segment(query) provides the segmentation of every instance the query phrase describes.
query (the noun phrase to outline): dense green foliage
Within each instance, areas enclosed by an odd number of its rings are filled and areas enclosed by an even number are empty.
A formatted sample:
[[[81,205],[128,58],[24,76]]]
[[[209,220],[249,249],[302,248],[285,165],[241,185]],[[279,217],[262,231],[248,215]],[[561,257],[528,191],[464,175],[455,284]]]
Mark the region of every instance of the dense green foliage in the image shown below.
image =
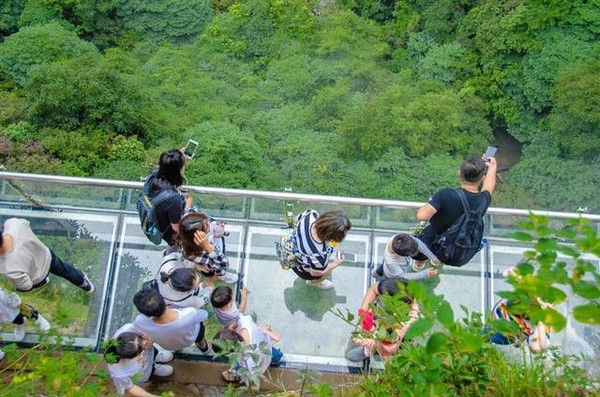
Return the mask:
[[[279,190],[288,185],[300,192],[426,201],[438,188],[456,184],[455,171],[465,153],[480,153],[496,136],[509,133],[524,146],[521,159],[518,146],[500,148],[500,166],[509,166],[495,204],[574,211],[579,205],[600,212],[600,104],[599,64],[600,8],[597,3],[580,0],[565,2],[522,0],[341,0],[328,2],[295,0],[208,1],[156,0],[9,0],[0,5],[0,160],[12,170],[135,179],[147,173],[162,150],[183,146],[190,137],[202,143],[197,159],[187,167],[190,184]],[[135,147],[130,157],[114,145],[123,145],[122,136]]]
[[[516,323],[505,320],[488,320],[484,327],[482,313],[471,313],[463,306],[464,315],[457,319],[448,301],[428,290],[423,282],[411,281],[406,289],[407,294],[420,302],[421,318],[412,324],[404,336],[403,348],[385,364],[385,370],[362,380],[361,387],[364,395],[375,396],[387,395],[410,396],[436,395],[461,396],[484,396],[597,395],[599,386],[597,378],[590,377],[580,365],[581,357],[564,355],[555,348],[533,357],[526,353],[526,344],[509,348],[518,351],[517,360],[505,354],[489,342],[489,334],[499,331],[506,335],[515,334],[519,328]],[[576,321],[594,326],[600,325],[600,290],[597,285],[600,275],[596,266],[584,254],[600,258],[600,237],[588,221],[580,219],[569,220],[567,226],[558,230],[550,229],[547,218],[532,216],[520,225],[524,230],[513,233],[513,238],[533,244],[533,249],[526,251],[522,260],[516,267],[516,274],[506,280],[513,290],[499,292],[500,297],[511,300],[513,313],[526,316],[534,326],[541,321],[557,332],[565,329],[566,319],[561,308],[569,297],[577,304],[571,310]],[[384,295],[380,297],[381,305],[371,307],[378,319],[376,331],[371,333],[381,340],[390,340],[386,328],[408,319],[408,305],[402,300],[403,292],[394,296]],[[569,265],[558,257],[559,252],[573,260]],[[355,320],[349,312],[346,316],[340,312],[340,316],[351,323]],[[360,321],[356,324],[357,334],[361,332]],[[573,243],[568,245],[560,243],[566,239]],[[541,306],[540,299],[549,304]]]

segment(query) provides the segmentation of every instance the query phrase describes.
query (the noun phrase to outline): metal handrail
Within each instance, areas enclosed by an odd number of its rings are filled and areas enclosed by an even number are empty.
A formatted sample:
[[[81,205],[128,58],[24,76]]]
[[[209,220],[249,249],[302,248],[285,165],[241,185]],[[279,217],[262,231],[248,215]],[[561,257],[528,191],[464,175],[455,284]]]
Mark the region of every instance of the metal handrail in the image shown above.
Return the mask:
[[[356,205],[396,208],[406,208],[417,209],[425,203],[393,200],[317,195],[284,192],[279,192],[223,188],[207,187],[186,185],[181,189],[202,194],[211,194],[282,200],[291,200]],[[0,171],[0,179],[36,182],[52,182],[65,184],[135,189],[141,189],[144,182],[139,182],[77,177],[22,173]],[[531,212],[536,215],[542,215],[557,219],[565,219],[582,217],[594,221],[600,221],[600,214],[575,213],[538,210],[529,210],[506,208],[490,207],[486,213],[493,215],[527,216]]]

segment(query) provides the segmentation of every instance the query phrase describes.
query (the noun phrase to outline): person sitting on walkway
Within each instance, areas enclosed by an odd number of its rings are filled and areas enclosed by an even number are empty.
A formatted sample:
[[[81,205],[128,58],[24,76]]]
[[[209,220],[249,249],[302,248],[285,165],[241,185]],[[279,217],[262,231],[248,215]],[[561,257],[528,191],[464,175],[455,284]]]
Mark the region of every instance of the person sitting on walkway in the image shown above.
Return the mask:
[[[326,278],[343,262],[343,257],[337,257],[330,262],[330,258],[334,247],[343,241],[351,227],[350,221],[342,211],[329,211],[320,216],[315,210],[309,209],[297,216],[296,234],[297,250],[296,259],[297,265],[291,269],[302,279],[306,280],[306,284],[315,287],[325,290],[331,289],[334,284]]]
[[[47,333],[51,327],[48,321],[33,307],[22,302],[21,298],[14,292],[9,292],[1,288],[0,289],[0,326],[11,323],[15,324],[14,333],[14,340],[18,342],[23,340],[25,338],[26,330],[26,320],[29,319],[33,320],[38,327],[43,333]]]
[[[280,349],[273,346],[273,344],[280,341],[280,335],[269,326],[265,325],[257,325],[250,315],[242,315],[235,324],[218,332],[215,336],[214,340],[242,342],[244,347],[237,361],[237,365],[222,373],[223,378],[229,382],[240,382],[241,378],[240,373],[240,369],[248,370],[251,378],[257,378],[265,372],[272,365],[278,365],[282,359],[283,355]],[[214,348],[215,352],[219,352],[221,348],[214,344]]]
[[[512,308],[516,302],[505,299],[500,299],[494,306],[492,310],[492,319],[497,320],[501,319],[516,323],[519,328],[519,334],[505,334],[500,332],[496,332],[490,336],[490,341],[495,344],[502,345],[507,345],[511,344],[518,347],[524,343],[527,345],[532,353],[539,353],[545,350],[549,347],[549,333],[553,330],[540,321],[536,326],[532,324],[527,316],[516,314]],[[504,272],[505,276],[515,277],[519,277],[514,268],[510,268]],[[538,302],[542,308],[552,306],[538,298]]]
[[[210,347],[204,336],[205,332],[203,323],[208,317],[206,310],[191,307],[179,308],[168,308],[163,298],[154,287],[137,292],[134,297],[134,304],[141,314],[136,317],[133,323],[136,330],[149,337],[155,342],[165,349],[174,351],[183,349],[193,343],[204,353],[208,352]]]
[[[383,260],[373,272],[373,276],[383,276],[387,278],[402,278],[406,280],[419,280],[434,277],[438,274],[438,269],[424,269],[417,272],[413,272],[411,267],[412,257],[421,253],[427,256],[434,265],[440,265],[441,263],[438,259],[423,242],[415,237],[405,233],[398,233],[390,238],[385,248]]]
[[[247,306],[248,296],[249,292],[247,288],[244,288],[240,291],[241,297],[239,308],[234,299],[233,290],[227,286],[218,286],[212,293],[211,298],[210,298],[214,313],[222,327],[227,328],[236,323],[244,312]]]
[[[182,255],[186,260],[191,262],[195,265],[197,270],[207,277],[212,277],[214,272],[220,280],[230,284],[236,283],[238,279],[237,274],[227,272],[230,265],[225,253],[221,251],[218,247],[212,244],[209,236],[210,228],[210,219],[204,212],[190,212],[180,220],[178,229],[177,240],[182,250]]]
[[[168,307],[192,307],[201,308],[210,302],[210,296],[215,287],[216,276],[209,277],[202,283],[198,274],[194,269],[194,265],[191,262],[183,260],[180,253],[176,252],[166,256],[159,270],[156,282],[158,290],[165,300]]]
[[[367,336],[353,338],[353,342],[357,346],[348,351],[346,357],[352,361],[361,361],[367,357],[371,357],[376,353],[385,360],[389,359],[392,356],[402,347],[404,336],[409,327],[419,318],[419,306],[417,302],[407,295],[403,296],[402,300],[409,305],[409,317],[407,321],[393,325],[387,330],[390,335],[390,339],[379,340],[374,337],[377,324],[372,311],[370,310],[369,305],[375,302],[379,296],[386,294],[393,296],[397,294],[400,290],[399,284],[406,284],[402,279],[390,278],[378,282],[372,285],[364,296],[359,315],[363,331]]]
[[[126,395],[145,397],[156,396],[147,392],[139,385],[148,381],[152,376],[159,377],[166,377],[172,375],[174,371],[172,366],[163,364],[172,360],[173,356],[172,352],[157,349],[150,338],[136,332],[133,324],[126,324],[117,330],[112,340],[108,341],[108,347],[105,351],[104,356],[111,377],[119,395]]]
[[[17,291],[24,292],[43,286],[49,282],[49,273],[62,277],[86,292],[94,293],[94,286],[86,274],[69,263],[62,260],[50,249],[41,242],[31,229],[29,221],[17,218],[10,218],[4,222],[4,228],[0,232],[0,273],[16,287]]]

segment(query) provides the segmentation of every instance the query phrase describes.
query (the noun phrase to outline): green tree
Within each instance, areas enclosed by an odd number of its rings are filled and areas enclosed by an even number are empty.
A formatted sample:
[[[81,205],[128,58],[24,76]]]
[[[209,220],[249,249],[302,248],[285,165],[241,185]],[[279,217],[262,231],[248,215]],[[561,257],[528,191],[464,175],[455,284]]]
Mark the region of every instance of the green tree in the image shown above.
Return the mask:
[[[553,95],[554,106],[550,119],[550,128],[555,137],[558,146],[564,149],[570,156],[578,156],[582,155],[593,156],[600,154],[600,60],[564,65],[561,69],[556,79]]]
[[[22,11],[25,5],[26,0],[5,0],[0,3],[0,38],[9,35],[13,33],[17,30],[18,26],[18,18]]]
[[[119,2],[116,12],[123,28],[141,33],[143,37],[152,40],[179,40],[188,39],[200,32],[208,24],[212,17],[212,8],[210,0],[123,0]]]
[[[34,123],[43,127],[60,128],[68,130],[87,128],[130,135],[144,136],[149,127],[150,121],[151,103],[139,81],[121,73],[104,59],[86,56],[39,66],[31,74],[31,78],[26,87],[29,103],[29,119]]]
[[[0,46],[0,69],[17,84],[24,85],[29,75],[36,66],[42,65],[83,55],[91,57],[97,56],[98,52],[93,44],[83,41],[73,32],[66,29],[58,23],[54,22],[46,25],[27,27],[8,37]]]
[[[212,186],[236,188],[264,188],[268,186],[276,186],[277,177],[266,161],[261,149],[250,133],[242,131],[236,126],[227,122],[204,122],[185,131],[183,135],[184,139],[195,139],[200,145],[196,153],[195,159],[186,165],[186,173],[189,183],[207,186]]]

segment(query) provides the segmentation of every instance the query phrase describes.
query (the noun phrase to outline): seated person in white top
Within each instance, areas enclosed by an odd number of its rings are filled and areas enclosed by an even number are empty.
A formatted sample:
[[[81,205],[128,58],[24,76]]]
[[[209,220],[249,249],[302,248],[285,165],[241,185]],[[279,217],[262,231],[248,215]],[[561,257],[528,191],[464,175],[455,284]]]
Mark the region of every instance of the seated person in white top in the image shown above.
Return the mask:
[[[208,318],[208,314],[205,310],[192,307],[178,308],[168,308],[164,299],[156,289],[151,288],[138,291],[134,297],[134,303],[137,309],[142,313],[136,317],[133,323],[136,330],[148,337],[165,349],[174,351],[183,349],[193,343],[205,354],[209,349],[209,345],[204,336],[205,332],[203,322]]]
[[[415,272],[411,271],[412,257],[421,253],[428,257],[432,264],[437,265],[441,264],[437,257],[431,252],[424,242],[406,233],[399,233],[390,238],[385,249],[383,261],[373,272],[373,276],[384,276],[387,278],[401,278],[405,280],[417,280],[434,277],[438,274],[438,270],[434,269],[426,269]]]
[[[159,276],[156,285],[158,290],[165,300],[167,306],[174,307],[190,307],[203,308],[210,300],[210,296],[214,288],[214,282],[217,276],[209,277],[203,282],[200,282],[200,278],[194,269],[194,265],[188,261],[184,261],[179,253],[173,253],[166,256],[164,261],[159,270]]]
[[[127,394],[138,397],[155,396],[137,385],[147,382],[151,376],[165,377],[173,374],[173,369],[170,365],[160,364],[173,360],[173,353],[157,349],[153,344],[151,339],[137,333],[132,324],[126,324],[117,330],[113,338],[109,343],[109,347],[105,350],[104,357],[108,365],[108,370],[119,395]]]
[[[225,340],[243,342],[244,348],[236,366],[222,373],[223,378],[227,381],[232,382],[239,382],[241,378],[239,374],[241,368],[248,371],[253,378],[261,375],[267,370],[269,366],[279,364],[284,354],[279,349],[274,347],[273,344],[279,341],[280,337],[279,333],[264,325],[259,326],[254,321],[251,316],[246,315],[242,315],[238,320],[236,324],[222,330],[215,335],[215,340]],[[214,349],[217,353],[220,349],[215,343]]]
[[[4,228],[0,232],[0,273],[10,281],[21,292],[29,291],[47,284],[49,280],[49,273],[62,277],[88,293],[94,293],[94,286],[89,279],[86,274],[76,268],[71,264],[62,260],[51,250],[40,241],[31,229],[29,221],[17,218],[10,218],[4,222]]]
[[[240,291],[241,299],[239,307],[236,303],[233,296],[233,292],[231,288],[227,286],[219,286],[212,292],[211,299],[211,303],[213,307],[213,310],[219,322],[223,328],[226,328],[237,322],[241,315],[245,311],[247,304],[249,290],[245,287]]]

